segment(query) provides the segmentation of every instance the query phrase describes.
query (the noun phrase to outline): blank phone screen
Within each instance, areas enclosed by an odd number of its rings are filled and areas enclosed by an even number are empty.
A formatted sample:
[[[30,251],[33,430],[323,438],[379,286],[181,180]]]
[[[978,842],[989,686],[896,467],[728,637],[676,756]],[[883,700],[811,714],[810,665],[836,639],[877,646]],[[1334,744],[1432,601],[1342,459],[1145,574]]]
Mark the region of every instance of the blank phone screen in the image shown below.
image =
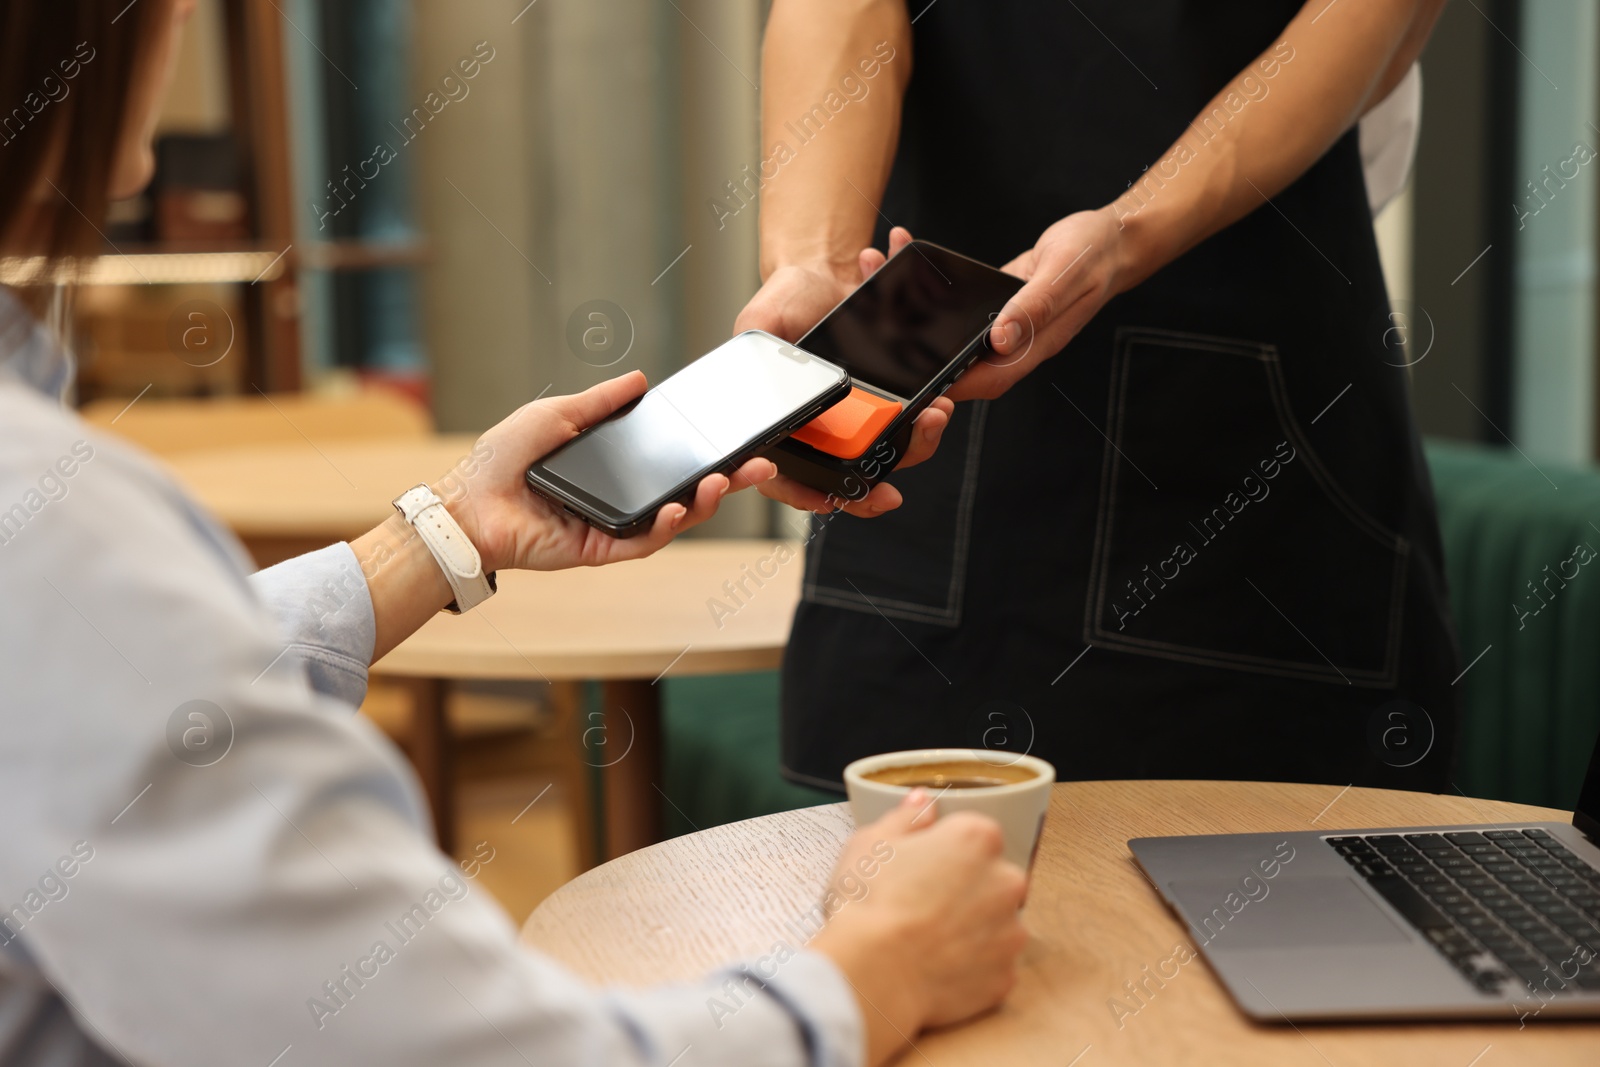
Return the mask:
[[[679,371],[648,392],[628,412],[598,424],[537,465],[612,507],[621,515],[636,513],[657,503],[699,472],[708,472],[783,426],[839,386],[841,370],[773,337],[757,333],[740,334]]]
[[[854,378],[908,400],[913,399],[979,335],[1023,283],[1016,278],[942,248],[917,242],[898,253],[798,342],[803,348],[844,367]]]

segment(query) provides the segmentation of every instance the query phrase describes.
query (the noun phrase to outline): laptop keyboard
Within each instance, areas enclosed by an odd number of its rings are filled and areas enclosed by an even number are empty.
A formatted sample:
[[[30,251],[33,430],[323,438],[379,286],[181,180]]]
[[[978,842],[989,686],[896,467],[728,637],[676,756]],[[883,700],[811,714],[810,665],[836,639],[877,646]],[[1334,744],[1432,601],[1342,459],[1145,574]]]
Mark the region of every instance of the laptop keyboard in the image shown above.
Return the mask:
[[[1325,838],[1366,881],[1430,941],[1473,984],[1486,994],[1509,995],[1526,986],[1546,996],[1600,991],[1600,872],[1540,828],[1434,833],[1385,833]]]

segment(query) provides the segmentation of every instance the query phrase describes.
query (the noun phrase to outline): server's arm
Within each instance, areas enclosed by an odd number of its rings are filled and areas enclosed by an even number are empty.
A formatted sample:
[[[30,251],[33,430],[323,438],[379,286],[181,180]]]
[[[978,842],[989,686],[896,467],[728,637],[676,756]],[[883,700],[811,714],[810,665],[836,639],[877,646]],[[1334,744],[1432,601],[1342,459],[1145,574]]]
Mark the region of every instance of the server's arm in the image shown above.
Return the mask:
[[[762,148],[760,226],[762,287],[737,318],[735,331],[758,328],[795,341],[862,282],[863,251],[870,243],[898,139],[903,95],[912,70],[911,19],[904,0],[774,0],[764,39],[762,70]],[[897,507],[902,499],[895,487],[882,482],[861,499],[847,503],[781,476],[759,487],[764,494],[803,510],[830,511],[840,503],[850,513],[869,517]],[[941,398],[919,417],[903,468],[921,461],[933,452],[954,407]]]
[[[1111,297],[1128,290],[1206,238],[1253,211],[1299,178],[1399,80],[1421,49],[1437,16],[1441,0],[1378,0],[1356,4],[1311,0],[1288,25],[1280,38],[1225,86],[1165,153],[1116,200],[1100,208],[1068,215],[1046,230],[1035,246],[1020,255],[1005,268],[1028,281],[997,318],[991,342],[1005,360],[974,367],[949,395],[961,399],[997,396],[1065,346]],[[1227,121],[1206,121],[1219,111]]]
[[[1414,17],[1389,64],[1362,109],[1363,116],[1387,98],[1403,80],[1419,57],[1445,5],[1445,0],[1422,0]]]

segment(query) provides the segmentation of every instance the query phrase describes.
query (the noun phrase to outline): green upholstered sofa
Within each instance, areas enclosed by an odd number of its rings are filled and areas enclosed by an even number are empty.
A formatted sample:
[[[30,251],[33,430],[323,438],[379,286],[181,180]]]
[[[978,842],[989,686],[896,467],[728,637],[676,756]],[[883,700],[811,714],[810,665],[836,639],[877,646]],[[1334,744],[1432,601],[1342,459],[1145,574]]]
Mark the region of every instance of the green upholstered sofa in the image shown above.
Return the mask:
[[[1580,565],[1573,550],[1581,544],[1600,549],[1600,470],[1531,463],[1513,450],[1446,442],[1428,442],[1427,453],[1437,495],[1454,611],[1462,645],[1466,718],[1454,785],[1469,795],[1571,808],[1600,724],[1600,556]],[[673,834],[772,812],[839,799],[832,794],[787,783],[778,774],[778,678],[770,673],[668,680],[664,704],[666,827]]]
[[[664,792],[672,802],[664,805],[663,826],[669,836],[754,816],[841,800],[839,795],[790,783],[779,775],[778,672],[668,679],[663,700],[663,730]]]
[[[1427,452],[1438,501],[1447,568],[1464,665],[1465,720],[1455,783],[1466,794],[1567,808],[1573,808],[1600,722],[1600,470],[1533,463],[1515,450],[1430,441]]]

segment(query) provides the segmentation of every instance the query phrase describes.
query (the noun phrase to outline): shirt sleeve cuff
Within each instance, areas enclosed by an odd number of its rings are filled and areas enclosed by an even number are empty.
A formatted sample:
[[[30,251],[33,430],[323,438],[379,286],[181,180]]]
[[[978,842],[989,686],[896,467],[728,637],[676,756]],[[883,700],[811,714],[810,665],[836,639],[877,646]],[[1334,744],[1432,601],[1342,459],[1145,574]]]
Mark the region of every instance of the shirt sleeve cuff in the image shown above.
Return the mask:
[[[764,991],[787,1009],[797,1020],[807,1043],[811,1062],[816,1067],[861,1067],[864,1060],[865,1039],[862,1019],[857,999],[845,976],[831,960],[816,951],[803,950],[779,969],[775,975],[762,981]]]
[[[280,637],[286,644],[284,659],[298,661],[313,689],[359,708],[365,696],[369,666],[375,642],[376,625],[368,587],[355,554],[347,543],[340,543],[274,565],[250,576],[253,587],[277,622]]]
[[[771,954],[713,972],[701,982],[639,991],[607,990],[606,1005],[633,1039],[641,1061],[671,1063],[693,1048],[695,1063],[764,1064],[773,1067],[861,1067],[864,1060],[863,1025],[851,987],[830,960],[814,952],[795,950],[781,941]]]

